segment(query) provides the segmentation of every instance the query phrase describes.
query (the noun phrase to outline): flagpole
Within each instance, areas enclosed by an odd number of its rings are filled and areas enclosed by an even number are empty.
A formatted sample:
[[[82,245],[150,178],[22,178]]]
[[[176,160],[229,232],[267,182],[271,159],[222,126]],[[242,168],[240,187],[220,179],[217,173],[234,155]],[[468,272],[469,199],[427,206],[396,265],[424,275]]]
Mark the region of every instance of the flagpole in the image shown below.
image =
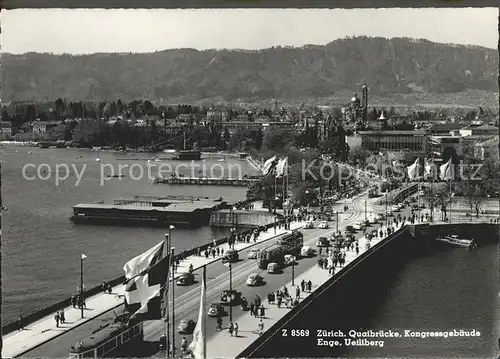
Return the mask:
[[[175,277],[175,264],[173,258],[175,258],[175,247],[171,247],[171,261],[172,265],[171,268],[172,278],[172,291],[171,289],[172,295],[172,357],[175,358],[175,329],[176,331],[175,324],[175,300],[174,289],[175,285],[174,281]]]
[[[205,319],[203,322],[203,334],[204,332],[203,339],[203,359],[206,359],[207,357],[206,342],[207,325],[207,321]],[[202,280],[204,292],[204,302],[206,305],[206,266],[207,265],[203,266],[203,280]],[[202,315],[206,315],[205,311]]]
[[[168,292],[169,282],[169,278],[168,276],[165,285],[164,293],[165,317],[166,344],[166,358],[168,359],[170,355],[170,335],[169,314],[169,306],[170,308]],[[170,245],[170,235],[165,233],[164,246],[164,251],[163,255],[167,254],[168,256]],[[171,262],[171,257],[170,260]]]
[[[84,312],[83,305],[84,301],[83,282],[83,262],[84,256],[82,253],[81,257],[80,274],[80,304],[79,302],[81,309],[81,317],[83,320],[84,316]]]

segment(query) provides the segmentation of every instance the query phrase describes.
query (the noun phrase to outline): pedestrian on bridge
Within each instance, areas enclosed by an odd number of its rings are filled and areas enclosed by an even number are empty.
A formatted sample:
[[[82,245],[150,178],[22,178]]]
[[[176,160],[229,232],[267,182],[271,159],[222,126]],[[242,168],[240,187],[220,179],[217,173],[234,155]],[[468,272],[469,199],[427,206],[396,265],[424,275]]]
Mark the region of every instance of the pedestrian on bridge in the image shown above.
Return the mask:
[[[301,291],[303,292],[305,291],[305,287],[306,283],[304,279],[301,281],[300,287],[301,285]]]
[[[61,309],[60,314],[60,321],[61,323],[65,323],[65,314],[64,309]]]
[[[18,330],[24,330],[24,321],[22,316],[19,316],[18,319]]]
[[[237,337],[238,337],[238,333],[239,327],[237,322],[235,322],[234,325],[234,336]]]
[[[310,279],[307,283],[307,289],[309,293],[311,292],[312,288],[312,283]]]
[[[251,302],[250,305],[250,311],[249,311],[251,316],[256,316],[255,313],[255,307],[254,302]]]
[[[230,322],[228,329],[229,332],[232,337],[233,335],[234,330],[234,326],[233,322]]]
[[[60,317],[59,312],[56,312],[55,317],[54,315],[54,319],[56,322],[56,326],[58,329],[59,325]]]
[[[297,285],[296,290],[296,298],[299,299],[300,299],[300,289]]]
[[[75,308],[76,308],[77,303],[77,299],[75,294],[72,294],[71,299],[71,303],[74,309]]]
[[[263,305],[261,305],[260,308],[260,317],[261,319],[265,319],[265,309]]]

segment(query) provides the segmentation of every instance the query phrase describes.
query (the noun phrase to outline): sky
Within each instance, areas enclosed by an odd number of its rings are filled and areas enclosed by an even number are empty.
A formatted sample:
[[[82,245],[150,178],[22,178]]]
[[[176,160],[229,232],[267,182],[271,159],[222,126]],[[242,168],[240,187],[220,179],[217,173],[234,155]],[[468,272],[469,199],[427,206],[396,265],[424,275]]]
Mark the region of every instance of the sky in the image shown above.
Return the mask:
[[[322,45],[347,36],[367,36],[423,38],[434,42],[475,45],[497,49],[498,35],[498,8],[470,8],[458,9],[447,8],[443,9],[348,9],[344,10],[316,9],[227,9],[176,10],[158,9],[154,10],[100,9],[21,9],[1,11],[1,51],[11,53],[40,52],[82,54],[101,52],[151,52],[174,48],[217,49],[260,49],[275,46],[302,46],[308,44]]]

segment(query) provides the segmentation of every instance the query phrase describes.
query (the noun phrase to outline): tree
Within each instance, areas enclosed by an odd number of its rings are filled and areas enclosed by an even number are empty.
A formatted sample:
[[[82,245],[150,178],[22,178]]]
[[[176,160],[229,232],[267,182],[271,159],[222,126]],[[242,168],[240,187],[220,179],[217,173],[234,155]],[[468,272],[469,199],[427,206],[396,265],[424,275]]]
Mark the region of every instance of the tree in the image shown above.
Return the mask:
[[[274,129],[270,129],[265,132],[263,140],[263,145],[266,149],[275,151],[279,152],[283,152],[288,147],[292,140],[291,136],[288,133]]]

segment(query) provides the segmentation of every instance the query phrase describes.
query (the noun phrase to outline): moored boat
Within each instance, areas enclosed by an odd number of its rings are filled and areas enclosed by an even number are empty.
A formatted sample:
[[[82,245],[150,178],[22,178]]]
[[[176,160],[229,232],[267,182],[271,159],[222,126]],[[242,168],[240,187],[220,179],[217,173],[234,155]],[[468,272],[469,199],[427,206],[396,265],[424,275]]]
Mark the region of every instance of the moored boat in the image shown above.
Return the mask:
[[[476,245],[473,239],[469,239],[463,238],[457,235],[453,234],[452,235],[448,235],[437,237],[436,240],[437,240],[444,243],[455,245],[466,248],[474,248]]]

